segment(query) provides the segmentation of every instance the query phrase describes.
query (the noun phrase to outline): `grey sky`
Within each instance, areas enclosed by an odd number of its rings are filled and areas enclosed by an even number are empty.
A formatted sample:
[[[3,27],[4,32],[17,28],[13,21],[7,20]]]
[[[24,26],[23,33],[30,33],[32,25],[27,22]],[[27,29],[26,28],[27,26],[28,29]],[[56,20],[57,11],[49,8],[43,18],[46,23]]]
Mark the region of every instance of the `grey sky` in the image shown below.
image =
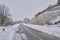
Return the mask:
[[[21,20],[25,18],[25,17],[30,18],[31,18],[40,11],[46,8],[49,4],[53,4],[56,3],[57,0],[0,0],[0,4],[4,4],[10,8],[11,12],[11,14],[12,14],[14,19],[17,20]]]

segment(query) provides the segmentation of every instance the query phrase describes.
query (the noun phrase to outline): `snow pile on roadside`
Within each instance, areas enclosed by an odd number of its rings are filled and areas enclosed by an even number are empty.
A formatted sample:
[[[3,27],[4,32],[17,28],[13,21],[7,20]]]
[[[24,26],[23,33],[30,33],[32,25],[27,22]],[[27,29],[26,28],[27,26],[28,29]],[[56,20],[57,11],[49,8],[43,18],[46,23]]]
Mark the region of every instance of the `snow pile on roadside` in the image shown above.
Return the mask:
[[[27,24],[23,23],[23,25],[27,25],[26,26],[36,30],[44,32],[50,35],[57,36],[55,37],[60,37],[60,27],[57,27],[60,25],[46,25],[42,26],[38,25]]]
[[[58,16],[54,19],[52,19],[48,21],[48,24],[52,25],[55,24],[59,24],[60,22],[60,16]]]
[[[1,27],[0,28],[0,40],[12,40],[13,36],[14,36],[15,30],[19,24],[16,24],[16,25],[5,27]],[[3,28],[6,30],[4,31],[3,32]]]

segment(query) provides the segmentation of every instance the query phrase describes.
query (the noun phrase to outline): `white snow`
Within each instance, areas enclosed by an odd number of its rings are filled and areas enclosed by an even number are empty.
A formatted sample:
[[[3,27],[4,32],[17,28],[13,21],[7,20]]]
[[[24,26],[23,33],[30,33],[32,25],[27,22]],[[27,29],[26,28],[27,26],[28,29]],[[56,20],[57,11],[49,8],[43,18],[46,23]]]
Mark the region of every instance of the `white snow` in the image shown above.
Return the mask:
[[[29,40],[28,39],[24,33],[22,33],[21,35],[25,40]]]
[[[15,33],[18,29],[17,29],[20,24],[17,24],[12,26],[8,26],[8,27],[0,27],[0,40],[13,40],[14,35],[16,35],[21,40],[22,39],[21,36],[23,37],[24,39],[27,39],[25,34],[23,33],[21,35],[20,34],[17,34]],[[44,26],[40,26],[40,25],[25,24],[24,22],[23,25],[26,25],[26,26],[36,30],[41,31],[50,34],[50,35],[54,35],[54,36],[60,37],[60,27],[57,26],[60,26],[60,25],[44,25]],[[3,31],[3,28],[5,28],[5,31]],[[19,36],[20,35],[20,36]],[[19,37],[20,37],[20,38]]]
[[[25,25],[28,27],[29,27],[36,30],[41,31],[50,35],[57,36],[55,37],[60,37],[60,27],[57,26],[60,26],[60,25],[42,25],[44,26],[36,25],[28,24],[22,23]]]
[[[56,19],[52,20],[48,20],[50,21],[50,23],[54,24],[59,21],[60,21],[60,16],[57,16]]]
[[[0,40],[12,40],[17,27],[18,27],[19,24],[16,24],[16,25],[5,27],[0,27]],[[5,28],[5,31],[3,31],[3,28]]]

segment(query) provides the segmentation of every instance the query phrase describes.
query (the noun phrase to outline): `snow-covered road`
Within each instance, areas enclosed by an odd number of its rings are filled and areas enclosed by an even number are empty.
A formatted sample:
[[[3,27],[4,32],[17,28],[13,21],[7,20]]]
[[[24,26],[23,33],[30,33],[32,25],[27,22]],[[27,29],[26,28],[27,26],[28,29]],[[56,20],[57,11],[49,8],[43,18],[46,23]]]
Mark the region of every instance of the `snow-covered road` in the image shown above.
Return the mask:
[[[52,35],[60,38],[60,26],[59,28],[60,25],[42,25],[44,26],[37,25],[27,24],[23,23],[23,25],[27,25],[26,26],[36,30],[41,31],[50,35]]]
[[[27,35],[28,40],[60,40],[60,38],[58,38],[52,35],[49,35],[39,30],[37,30],[33,28],[28,27],[27,25],[22,24],[21,23],[20,28],[22,31],[19,32],[24,33],[25,33],[26,37]],[[33,25],[32,27],[34,27]],[[31,26],[31,25],[30,24],[30,26]],[[37,26],[36,25],[36,27],[37,27]]]
[[[60,27],[58,28],[58,27],[55,27],[56,25],[54,25],[53,27],[52,26],[49,26],[49,27],[45,25],[45,26],[38,26],[39,25],[25,24],[25,23],[22,23],[22,24],[17,24],[12,26],[8,26],[8,27],[0,27],[0,40],[60,40],[60,38],[58,38],[60,36],[60,31],[59,30],[60,30]],[[57,35],[58,37],[53,36],[54,34],[56,35],[57,34],[59,34]],[[3,28],[5,29],[5,31],[3,31]],[[52,34],[52,35],[48,35],[48,34]],[[48,33],[48,34],[45,33]],[[56,34],[55,34],[56,33]],[[59,35],[59,36],[58,36]]]

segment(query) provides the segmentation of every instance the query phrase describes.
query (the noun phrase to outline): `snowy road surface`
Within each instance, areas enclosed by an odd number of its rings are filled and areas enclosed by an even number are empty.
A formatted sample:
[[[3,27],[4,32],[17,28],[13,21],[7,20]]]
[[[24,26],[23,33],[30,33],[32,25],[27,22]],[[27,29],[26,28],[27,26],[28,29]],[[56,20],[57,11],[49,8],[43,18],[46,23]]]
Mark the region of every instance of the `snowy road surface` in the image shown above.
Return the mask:
[[[52,35],[60,38],[60,24],[56,25],[44,25],[40,26],[42,25],[37,25],[27,24],[23,23],[23,25],[26,25],[28,27],[36,30],[41,31],[50,35]]]
[[[26,35],[25,38],[26,36],[26,40],[60,40],[60,38],[54,37],[56,36],[49,35],[40,31],[35,30],[26,26],[26,25],[21,24],[18,28],[19,30],[15,32],[18,33],[22,34],[22,33]]]
[[[18,25],[11,26],[7,28],[5,27],[4,26],[5,30],[6,31],[1,30],[3,29],[3,27],[1,28],[0,26],[0,40],[60,40],[60,38],[54,37],[56,36],[49,35],[40,31],[38,31],[29,27],[27,27],[27,26],[22,24],[18,24]]]

